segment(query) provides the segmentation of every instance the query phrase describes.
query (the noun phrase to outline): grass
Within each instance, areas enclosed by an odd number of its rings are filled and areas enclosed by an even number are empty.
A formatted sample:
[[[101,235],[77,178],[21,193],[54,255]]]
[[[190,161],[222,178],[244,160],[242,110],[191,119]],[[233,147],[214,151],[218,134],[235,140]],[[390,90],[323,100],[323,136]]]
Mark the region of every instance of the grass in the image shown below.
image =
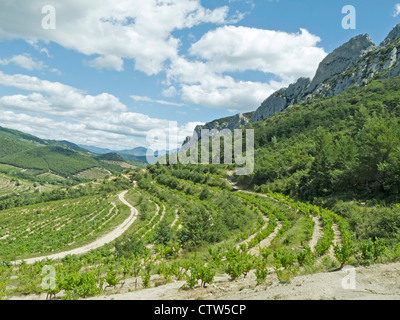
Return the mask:
[[[306,232],[305,232],[307,225],[307,218],[303,215],[298,215],[297,219],[292,220],[290,229],[280,238],[276,238],[272,241],[271,245],[271,249],[281,248],[285,248],[289,249],[294,248],[298,248],[302,246],[307,242]]]

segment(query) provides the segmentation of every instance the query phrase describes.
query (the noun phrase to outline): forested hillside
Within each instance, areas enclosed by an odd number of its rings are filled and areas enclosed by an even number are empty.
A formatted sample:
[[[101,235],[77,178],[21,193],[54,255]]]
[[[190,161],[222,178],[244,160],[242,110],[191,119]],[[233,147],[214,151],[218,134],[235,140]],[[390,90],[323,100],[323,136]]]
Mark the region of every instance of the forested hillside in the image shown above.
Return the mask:
[[[98,156],[67,141],[62,141],[46,140],[15,130],[0,127],[0,163],[7,166],[0,166],[0,171],[6,174],[14,177],[26,179],[37,182],[58,182],[64,178],[71,178],[79,180],[75,175],[86,170],[97,167],[104,169],[105,172],[120,172],[123,170],[120,166],[102,161],[108,157],[115,158],[113,154],[102,156]],[[124,160],[116,154],[118,161],[124,162]],[[44,175],[52,175],[50,178]]]
[[[350,200],[354,199],[393,202],[399,200],[400,174],[400,77],[391,79],[377,80],[362,88],[353,88],[333,98],[317,98],[309,102],[298,104],[271,118],[250,125],[249,128],[255,128],[255,172],[251,177],[245,176],[238,178],[241,184],[254,187],[261,192],[272,191],[280,192],[306,200],[318,200],[337,199]]]

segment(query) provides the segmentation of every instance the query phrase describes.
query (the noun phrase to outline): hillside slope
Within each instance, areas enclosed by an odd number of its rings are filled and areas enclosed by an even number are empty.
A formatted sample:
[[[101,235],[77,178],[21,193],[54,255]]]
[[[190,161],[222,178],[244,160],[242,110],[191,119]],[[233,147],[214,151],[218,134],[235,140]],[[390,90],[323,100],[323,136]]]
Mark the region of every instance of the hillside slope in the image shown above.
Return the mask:
[[[251,125],[255,130],[255,173],[250,177],[242,177],[240,182],[261,187],[263,191],[271,190],[281,192],[307,200],[314,200],[320,197],[337,197],[350,200],[355,199],[379,199],[389,201],[399,201],[400,151],[400,76],[392,79],[377,80],[362,88],[353,88],[335,97],[315,99],[311,102],[296,105],[273,117]]]
[[[11,154],[0,159],[0,163],[6,164],[21,168],[37,170],[42,173],[47,172],[52,172],[67,177],[89,168],[94,167],[99,164],[96,160],[79,154],[77,152],[59,147],[45,146],[47,147],[39,147]]]
[[[98,167],[114,172],[123,171],[121,166],[106,163],[101,159],[97,159],[96,155],[70,142],[66,141],[45,140],[16,130],[0,127],[0,164],[9,165],[24,170],[29,169],[23,172],[23,178],[29,178],[29,176],[36,176],[45,173],[50,173],[66,178],[88,169]],[[2,168],[2,172],[8,174],[10,170]],[[123,162],[122,158],[118,157],[119,161]]]

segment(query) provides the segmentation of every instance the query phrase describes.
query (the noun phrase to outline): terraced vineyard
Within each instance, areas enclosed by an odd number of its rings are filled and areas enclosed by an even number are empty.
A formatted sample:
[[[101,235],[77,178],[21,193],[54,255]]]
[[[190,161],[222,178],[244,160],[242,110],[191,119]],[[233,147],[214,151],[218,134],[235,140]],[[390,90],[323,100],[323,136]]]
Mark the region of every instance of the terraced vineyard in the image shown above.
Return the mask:
[[[8,196],[14,194],[19,194],[27,192],[34,192],[38,190],[37,192],[49,191],[53,188],[50,185],[44,186],[25,180],[19,179],[0,173],[0,197]]]
[[[64,299],[75,299],[98,295],[110,290],[136,290],[167,283],[173,280],[185,280],[185,287],[194,289],[212,283],[217,275],[229,275],[232,282],[254,272],[258,286],[264,284],[269,274],[275,274],[281,282],[285,283],[298,274],[328,270],[340,267],[348,263],[356,263],[359,258],[359,245],[346,219],[327,209],[293,200],[286,196],[274,193],[261,194],[245,191],[234,191],[222,176],[214,173],[202,181],[193,182],[199,177],[195,172],[186,178],[178,178],[174,173],[167,175],[155,166],[119,177],[131,186],[125,192],[113,193],[52,202],[0,212],[0,261],[5,260],[0,266],[0,282],[3,286],[3,296],[45,292],[50,297],[58,297]],[[125,223],[129,213],[129,206],[134,206],[138,211],[122,235],[101,247],[79,255],[69,255],[57,260],[43,259],[29,265],[23,262],[12,265],[11,260],[47,255],[87,244]],[[50,290],[42,287],[43,269],[45,265],[54,267],[56,271],[56,287]],[[380,259],[386,248],[385,242],[377,239],[371,244]],[[398,251],[392,251],[392,260],[398,256]],[[111,183],[112,179],[108,179],[103,183]],[[204,177],[208,176],[207,172],[203,172]]]
[[[86,197],[76,200],[70,200],[58,201],[53,203],[30,206],[22,209],[21,208],[2,211],[0,215],[0,257],[3,259],[11,259],[41,255],[58,251],[67,248],[73,248],[86,243],[104,233],[111,228],[122,222],[126,217],[127,210],[121,205],[116,205],[118,199],[114,196],[105,198],[93,197]]]

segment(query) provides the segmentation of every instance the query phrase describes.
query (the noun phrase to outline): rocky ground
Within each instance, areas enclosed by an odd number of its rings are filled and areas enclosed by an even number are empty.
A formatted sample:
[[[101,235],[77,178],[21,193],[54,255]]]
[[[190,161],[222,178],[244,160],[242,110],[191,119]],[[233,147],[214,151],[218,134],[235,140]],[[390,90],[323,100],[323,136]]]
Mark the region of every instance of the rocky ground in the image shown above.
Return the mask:
[[[249,274],[246,278],[242,278],[236,281],[230,281],[227,275],[216,276],[215,283],[205,288],[198,287],[190,290],[184,288],[185,281],[174,282],[147,289],[129,292],[132,288],[132,283],[126,283],[117,295],[114,290],[110,290],[107,294],[93,298],[95,300],[193,300],[197,299],[214,300],[400,300],[400,263],[382,265],[378,264],[367,267],[361,267],[330,272],[299,276],[291,279],[290,283],[281,284],[274,273],[268,276],[266,285],[257,286],[254,274]]]

